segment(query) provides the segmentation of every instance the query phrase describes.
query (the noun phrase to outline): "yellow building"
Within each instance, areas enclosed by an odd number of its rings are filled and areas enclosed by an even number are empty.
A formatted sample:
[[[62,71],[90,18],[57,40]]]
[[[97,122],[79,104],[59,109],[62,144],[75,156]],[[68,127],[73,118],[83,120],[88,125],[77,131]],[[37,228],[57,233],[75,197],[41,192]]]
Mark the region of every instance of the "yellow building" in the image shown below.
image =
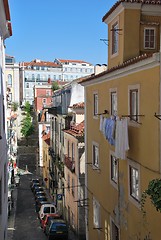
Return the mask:
[[[160,115],[161,91],[160,34],[161,12],[161,1],[133,1],[123,0],[116,3],[106,14],[102,19],[108,26],[108,67],[107,71],[80,81],[85,88],[85,131],[86,161],[86,239],[93,240],[99,239],[116,240],[123,240],[148,239],[159,240],[161,215],[147,198],[145,204],[146,215],[144,216],[141,207],[142,193],[148,186],[149,182],[153,179],[160,178],[161,168],[160,141],[160,120],[156,117]]]

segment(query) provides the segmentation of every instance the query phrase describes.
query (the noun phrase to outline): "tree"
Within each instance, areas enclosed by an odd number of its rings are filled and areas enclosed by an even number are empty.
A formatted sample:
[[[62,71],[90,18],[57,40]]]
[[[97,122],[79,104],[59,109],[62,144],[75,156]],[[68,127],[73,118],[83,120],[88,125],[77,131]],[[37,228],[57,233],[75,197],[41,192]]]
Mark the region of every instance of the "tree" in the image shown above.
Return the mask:
[[[60,88],[57,82],[55,80],[52,84],[52,91],[54,91],[60,89]]]
[[[34,132],[34,127],[31,120],[31,117],[28,112],[27,114],[23,121],[22,122],[21,134],[26,138],[27,138],[27,142],[28,141],[28,137]]]
[[[29,102],[27,101],[25,104],[25,112],[30,114],[31,112],[31,106]]]

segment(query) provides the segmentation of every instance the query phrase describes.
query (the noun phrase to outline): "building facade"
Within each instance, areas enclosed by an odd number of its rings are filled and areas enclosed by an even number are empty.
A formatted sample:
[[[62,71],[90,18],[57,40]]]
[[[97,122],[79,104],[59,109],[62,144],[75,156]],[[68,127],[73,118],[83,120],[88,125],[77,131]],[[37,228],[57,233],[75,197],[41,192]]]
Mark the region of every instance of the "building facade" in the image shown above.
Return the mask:
[[[40,85],[47,84],[49,78],[51,82],[58,81],[64,81],[68,82],[80,77],[83,77],[92,74],[94,71],[94,66],[84,61],[74,60],[62,60],[56,59],[52,62],[49,62],[43,61],[39,59],[36,59],[30,62],[24,62],[20,63],[20,100],[23,105],[27,100],[31,104],[33,104],[34,97],[33,88],[36,85]]]
[[[146,213],[144,216],[142,205],[142,194],[148,187],[151,180],[156,179],[160,179],[161,170],[160,145],[160,110],[161,97],[160,84],[161,78],[160,71],[161,67],[160,60],[160,43],[161,1],[117,1],[102,19],[108,26],[108,69],[104,72],[86,79],[80,82],[85,87],[85,130],[86,136],[85,140],[86,168],[86,197],[87,201],[86,214],[86,239],[106,239],[110,240],[137,239],[159,239],[161,215],[151,203],[148,197],[144,205]]]
[[[8,177],[8,173],[7,169],[8,165],[7,158],[7,143],[6,139],[7,137],[6,110],[7,106],[6,101],[6,94],[5,73],[5,39],[10,37],[11,35],[12,37],[12,31],[10,19],[10,14],[8,2],[7,0],[1,0],[0,3],[0,227],[0,239],[5,240],[7,239],[7,221],[8,213],[7,215],[8,203],[8,186],[7,188],[8,182],[7,183]]]
[[[20,104],[20,91],[19,74],[19,64],[15,62],[15,58],[11,56],[7,55],[5,55],[5,72],[6,86],[8,97],[8,103],[12,103],[14,102]]]
[[[72,110],[73,117],[70,128],[64,131],[64,177],[66,181],[64,182],[65,208],[66,218],[69,224],[73,230],[79,237],[79,239],[85,239],[85,210],[84,206],[85,200],[85,159],[84,155],[85,151],[84,136],[84,103],[78,103],[73,106]]]

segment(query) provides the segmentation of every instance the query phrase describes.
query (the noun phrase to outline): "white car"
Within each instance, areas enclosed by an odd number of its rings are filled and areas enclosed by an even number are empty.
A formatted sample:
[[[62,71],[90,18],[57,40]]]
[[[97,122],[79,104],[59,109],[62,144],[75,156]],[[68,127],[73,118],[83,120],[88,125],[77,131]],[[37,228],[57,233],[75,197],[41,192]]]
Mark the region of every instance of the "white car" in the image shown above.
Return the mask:
[[[40,218],[40,222],[42,218],[47,214],[53,213],[57,213],[57,211],[55,205],[51,203],[46,203],[48,204],[43,204],[40,209],[38,216]]]

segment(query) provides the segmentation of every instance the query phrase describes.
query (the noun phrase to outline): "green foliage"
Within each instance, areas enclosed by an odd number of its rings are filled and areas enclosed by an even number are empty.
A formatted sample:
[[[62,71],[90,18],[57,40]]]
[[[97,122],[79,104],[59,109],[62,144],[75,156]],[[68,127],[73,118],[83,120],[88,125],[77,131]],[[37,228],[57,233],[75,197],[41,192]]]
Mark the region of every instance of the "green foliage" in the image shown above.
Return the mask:
[[[27,113],[26,117],[23,119],[22,124],[21,132],[23,136],[27,138],[28,137],[34,132],[34,127],[33,126],[31,117],[29,113]]]
[[[25,104],[25,112],[30,114],[31,112],[31,106],[29,102],[27,101]]]
[[[58,90],[60,88],[57,82],[55,80],[52,84],[52,91]]]
[[[149,196],[152,204],[153,204],[157,211],[161,212],[161,179],[154,179],[149,182],[147,190],[146,190],[142,193],[141,204],[141,211],[142,209],[144,216],[146,213],[144,209],[144,207],[146,200],[147,196]]]
[[[12,110],[15,112],[17,111],[19,104],[17,102],[13,102],[11,105]]]

